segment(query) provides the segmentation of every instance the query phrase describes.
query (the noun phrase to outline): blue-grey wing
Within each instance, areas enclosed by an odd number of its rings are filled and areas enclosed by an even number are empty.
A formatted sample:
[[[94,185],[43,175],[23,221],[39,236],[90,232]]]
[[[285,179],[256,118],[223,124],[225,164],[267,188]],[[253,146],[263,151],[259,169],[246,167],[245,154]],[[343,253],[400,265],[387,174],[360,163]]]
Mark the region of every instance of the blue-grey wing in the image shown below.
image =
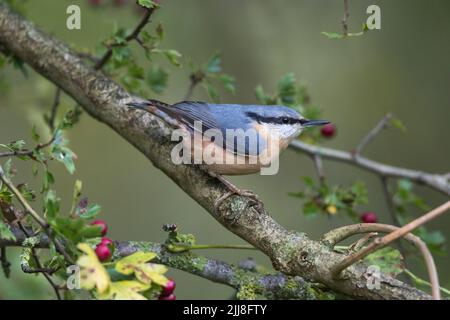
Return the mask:
[[[210,104],[202,102],[185,101],[169,106],[170,111],[162,110],[187,126],[192,132],[199,131],[200,127],[195,125],[196,120],[201,122],[201,133],[212,135],[216,137],[220,134],[220,139],[214,139],[214,143],[222,147],[235,154],[251,156],[258,156],[265,148],[265,140],[261,137],[241,111],[242,106],[238,105],[232,105]]]

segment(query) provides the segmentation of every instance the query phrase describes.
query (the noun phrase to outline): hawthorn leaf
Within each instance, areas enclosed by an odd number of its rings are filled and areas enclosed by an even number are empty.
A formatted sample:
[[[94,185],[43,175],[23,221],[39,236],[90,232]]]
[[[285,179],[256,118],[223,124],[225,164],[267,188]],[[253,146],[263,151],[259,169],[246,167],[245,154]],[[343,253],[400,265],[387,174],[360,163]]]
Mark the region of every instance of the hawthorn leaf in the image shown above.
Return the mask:
[[[98,298],[105,300],[148,300],[143,295],[138,292],[141,292],[150,289],[150,285],[145,284],[138,281],[132,280],[125,280],[123,281],[111,282],[108,290],[100,294]]]
[[[77,261],[77,265],[81,267],[80,279],[81,287],[87,290],[91,290],[95,288],[100,295],[106,292],[111,285],[110,278],[107,272],[103,266],[98,259],[93,249],[89,245],[84,243],[77,244],[77,248],[85,254],[79,257]]]

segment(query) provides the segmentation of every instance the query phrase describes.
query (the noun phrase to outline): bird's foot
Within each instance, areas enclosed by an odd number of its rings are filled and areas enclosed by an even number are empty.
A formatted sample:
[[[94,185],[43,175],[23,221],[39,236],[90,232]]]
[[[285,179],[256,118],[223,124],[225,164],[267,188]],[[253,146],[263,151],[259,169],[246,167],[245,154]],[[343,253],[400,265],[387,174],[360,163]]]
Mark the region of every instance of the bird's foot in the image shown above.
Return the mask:
[[[245,197],[251,199],[251,203],[256,206],[257,210],[259,211],[263,209],[263,203],[262,203],[257,195],[251,191],[247,190],[242,190],[238,188],[230,182],[221,176],[215,176],[230,190],[224,194],[218,199],[216,201],[214,205],[214,209],[216,213],[217,213],[220,207],[226,199],[233,195],[237,195]]]

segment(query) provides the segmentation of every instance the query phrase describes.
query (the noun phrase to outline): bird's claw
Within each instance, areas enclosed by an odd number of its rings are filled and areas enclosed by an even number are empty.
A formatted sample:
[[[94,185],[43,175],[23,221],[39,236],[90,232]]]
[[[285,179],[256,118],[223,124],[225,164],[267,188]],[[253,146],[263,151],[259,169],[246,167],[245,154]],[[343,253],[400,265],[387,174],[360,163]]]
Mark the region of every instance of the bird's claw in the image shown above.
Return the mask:
[[[226,199],[233,195],[238,195],[250,199],[253,205],[256,205],[258,211],[259,211],[264,208],[263,207],[263,203],[262,203],[257,195],[251,191],[247,190],[243,190],[238,189],[234,190],[231,190],[222,195],[219,199],[217,199],[214,205],[214,209],[215,213],[217,213],[220,207]]]

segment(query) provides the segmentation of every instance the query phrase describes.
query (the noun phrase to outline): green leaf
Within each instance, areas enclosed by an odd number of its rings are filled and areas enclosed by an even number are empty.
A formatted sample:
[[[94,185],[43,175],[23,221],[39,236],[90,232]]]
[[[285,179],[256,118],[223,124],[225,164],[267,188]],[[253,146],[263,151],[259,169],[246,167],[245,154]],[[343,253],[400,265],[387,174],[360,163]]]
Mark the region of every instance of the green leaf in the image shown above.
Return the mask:
[[[80,242],[83,238],[82,232],[85,227],[85,222],[81,219],[74,219],[70,217],[63,217],[59,216],[59,217],[54,218],[51,222],[52,227],[65,237],[70,240],[74,243]],[[86,231],[86,233],[93,234],[93,236],[100,236],[100,228]]]
[[[327,37],[329,38],[327,39],[340,39],[344,38],[344,35],[342,33],[328,32],[321,32],[321,34],[326,36]]]
[[[45,194],[44,199],[44,207],[45,215],[48,220],[52,220],[55,219],[59,211],[59,200],[54,192],[55,191],[50,190]]]
[[[132,52],[130,48],[125,46],[121,46],[117,47],[114,47],[112,51],[112,59],[114,63],[116,68],[126,65],[130,60],[132,55]]]
[[[303,214],[306,216],[315,216],[319,214],[321,210],[315,203],[311,202],[306,202],[303,207]]]
[[[33,124],[32,131],[32,137],[35,142],[38,143],[40,139],[40,135],[37,132],[36,126],[34,125]]]
[[[213,102],[218,102],[219,98],[219,94],[217,90],[210,82],[204,81],[203,82],[203,86],[206,90],[210,98]]]
[[[4,171],[5,175],[8,179],[11,179],[14,175],[14,173],[12,169],[12,160],[10,157],[5,163],[3,166]]]
[[[400,119],[396,118],[392,117],[394,118],[389,119],[391,120],[389,121],[392,126],[398,129],[403,132],[406,132],[406,127]]]
[[[283,104],[290,105],[294,105],[297,92],[295,85],[295,81],[296,83],[295,77],[293,73],[288,73],[279,81],[278,86],[278,95],[280,98]]]
[[[149,70],[147,77],[147,81],[151,89],[156,93],[162,93],[166,87],[167,86],[168,78],[168,73],[158,65],[152,65],[152,66]]]
[[[138,65],[134,63],[133,63],[129,65],[128,70],[128,75],[130,75],[132,77],[140,79],[144,79],[145,75],[145,73],[144,68],[143,68]]]
[[[82,185],[82,181],[81,181],[77,179],[74,186],[74,190],[72,200],[72,204],[70,212],[71,214],[75,212],[76,207],[79,202],[81,195]]]
[[[315,184],[313,179],[312,178],[308,176],[304,176],[303,178],[302,176],[302,179],[306,186],[307,185],[309,187],[314,187]]]
[[[158,5],[153,1],[149,0],[138,0],[138,4],[143,7],[150,9]]]
[[[163,27],[161,23],[159,23],[156,28],[156,34],[159,40],[163,40],[164,38],[164,31]]]
[[[178,59],[182,56],[178,51],[171,49],[170,50],[166,50],[163,52],[164,54],[170,62],[174,65],[178,67],[181,65]]]
[[[8,190],[8,189],[5,188],[0,190],[0,200],[1,200],[7,203],[11,203],[13,196],[14,196],[13,193]]]
[[[13,56],[9,59],[11,59],[11,62],[14,68],[20,70],[24,76],[24,77],[28,77],[28,71],[26,68],[26,66],[23,60],[16,56]]]
[[[5,148],[11,151],[18,151],[22,150],[25,144],[25,141],[21,139],[12,142],[8,144],[0,144],[0,146]]]
[[[84,219],[91,219],[95,217],[101,210],[101,206],[97,204],[90,204],[85,213],[81,214],[80,217]]]
[[[86,225],[82,227],[77,234],[78,235],[83,238],[91,238],[100,237],[102,229],[101,226],[95,225]]]
[[[53,147],[52,153],[56,160],[63,163],[70,174],[72,174],[75,172],[74,155],[74,154],[69,148],[61,146],[57,146]]]
[[[36,198],[35,192],[30,188],[29,187],[27,183],[24,183],[19,185],[18,184],[17,188],[27,201],[34,201]]]
[[[42,192],[44,192],[50,189],[51,185],[53,185],[55,180],[54,179],[53,175],[50,171],[46,170],[43,175],[43,183]]]
[[[66,129],[71,128],[77,123],[79,122],[82,111],[81,107],[77,104],[75,107],[64,114],[62,121],[59,127],[62,129]]]
[[[261,103],[266,104],[267,104],[268,96],[264,91],[263,87],[260,85],[258,85],[255,89],[255,93],[256,97]]]
[[[424,241],[433,253],[441,254],[445,254],[446,253],[445,248],[445,242],[446,240],[443,234],[439,231],[428,231],[427,228],[422,226],[422,227],[418,228],[414,233]]]
[[[205,72],[213,74],[214,73],[218,73],[222,71],[221,64],[222,63],[221,58],[221,54],[218,52],[217,52],[213,54],[208,61],[205,67]]]
[[[16,240],[16,238],[9,228],[9,226],[4,223],[4,222],[0,220],[0,239],[14,241]]]
[[[398,250],[390,247],[385,247],[367,256],[364,260],[367,264],[372,265],[376,265],[380,267],[380,271],[389,274],[394,277],[403,272],[405,268],[402,256]]]
[[[220,74],[218,78],[219,80],[227,91],[234,95],[236,90],[235,85],[235,79],[231,76],[227,74]]]

